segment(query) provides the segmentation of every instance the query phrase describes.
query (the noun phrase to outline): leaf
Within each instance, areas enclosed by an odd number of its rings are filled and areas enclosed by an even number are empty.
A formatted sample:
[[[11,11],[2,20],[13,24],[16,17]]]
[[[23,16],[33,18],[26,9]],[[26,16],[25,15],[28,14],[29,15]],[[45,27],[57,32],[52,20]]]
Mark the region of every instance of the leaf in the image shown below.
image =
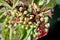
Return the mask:
[[[6,17],[6,13],[11,11],[12,10],[7,10],[3,8],[1,8],[0,13],[0,23],[3,23]]]
[[[4,6],[10,9],[11,9],[11,7],[8,3],[3,0],[0,0],[0,3]]]
[[[24,29],[20,29],[21,31],[22,38],[20,39],[24,39],[26,37],[27,31]]]
[[[0,23],[3,23],[6,17],[7,16],[3,16],[0,20]]]
[[[0,3],[0,7],[2,5],[1,1]]]
[[[9,33],[9,31],[6,31],[7,27],[5,24],[2,28],[2,36],[6,38],[9,36],[7,36]]]
[[[18,4],[19,0],[13,0],[13,10]]]
[[[39,0],[34,0],[34,3],[38,4]]]
[[[45,2],[45,0],[39,0],[38,4],[39,6],[44,4]]]
[[[31,34],[27,39],[27,40],[31,40]]]
[[[4,12],[5,11],[0,10],[0,17]]]
[[[56,4],[56,0],[50,0],[50,1],[46,6],[45,4],[44,8],[49,9],[53,8]]]
[[[4,16],[5,12],[4,10],[0,10],[0,23],[3,23],[6,16]]]
[[[0,23],[0,31],[1,33],[3,23]]]
[[[34,0],[35,3],[39,6],[44,4],[45,2],[45,0]]]
[[[29,36],[33,28],[29,28],[31,29],[27,30],[27,34],[25,38],[22,40],[27,40],[27,39]]]

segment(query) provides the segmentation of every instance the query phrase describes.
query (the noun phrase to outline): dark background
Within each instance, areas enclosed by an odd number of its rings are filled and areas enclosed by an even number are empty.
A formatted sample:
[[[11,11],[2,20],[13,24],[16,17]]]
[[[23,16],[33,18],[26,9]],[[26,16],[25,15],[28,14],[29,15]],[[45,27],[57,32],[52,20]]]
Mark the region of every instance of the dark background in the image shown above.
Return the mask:
[[[60,40],[60,5],[56,5],[54,8],[53,17],[50,22],[51,25],[48,33],[45,37],[40,38],[39,40]]]

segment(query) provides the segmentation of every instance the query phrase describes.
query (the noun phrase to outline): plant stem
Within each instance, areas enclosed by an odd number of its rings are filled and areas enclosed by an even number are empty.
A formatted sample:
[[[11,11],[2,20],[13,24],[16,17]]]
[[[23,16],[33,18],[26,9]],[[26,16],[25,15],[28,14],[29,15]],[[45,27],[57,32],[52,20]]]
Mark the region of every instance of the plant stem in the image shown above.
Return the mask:
[[[13,0],[13,10],[18,4],[19,0]]]
[[[0,20],[6,13],[5,11],[0,17]]]
[[[12,38],[12,28],[10,28],[10,32],[9,39],[11,40]]]
[[[31,28],[31,29],[27,31],[27,35],[26,36],[23,40],[27,40],[27,39],[31,32],[33,28]]]
[[[35,0],[32,0],[32,6],[34,2],[34,1]]]

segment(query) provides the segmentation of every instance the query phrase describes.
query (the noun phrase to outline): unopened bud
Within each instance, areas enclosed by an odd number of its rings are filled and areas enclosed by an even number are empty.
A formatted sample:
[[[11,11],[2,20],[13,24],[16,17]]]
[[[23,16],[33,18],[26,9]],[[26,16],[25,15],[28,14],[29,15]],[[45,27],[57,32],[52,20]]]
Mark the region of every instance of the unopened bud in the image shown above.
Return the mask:
[[[47,28],[51,25],[48,23],[44,25],[46,26],[45,27]]]
[[[47,17],[43,18],[45,19],[45,23],[47,23],[49,18]]]

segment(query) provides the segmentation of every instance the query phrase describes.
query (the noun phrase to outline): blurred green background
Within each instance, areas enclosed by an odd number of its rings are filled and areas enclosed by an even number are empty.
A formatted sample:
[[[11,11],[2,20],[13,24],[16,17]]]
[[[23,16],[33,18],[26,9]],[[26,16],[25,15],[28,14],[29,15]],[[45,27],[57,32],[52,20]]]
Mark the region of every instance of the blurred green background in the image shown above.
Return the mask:
[[[60,5],[60,0],[56,0],[56,3]]]
[[[56,0],[56,6],[54,8],[53,17],[50,22],[51,26],[51,28],[54,27],[54,26],[56,22],[60,21],[60,0]]]

